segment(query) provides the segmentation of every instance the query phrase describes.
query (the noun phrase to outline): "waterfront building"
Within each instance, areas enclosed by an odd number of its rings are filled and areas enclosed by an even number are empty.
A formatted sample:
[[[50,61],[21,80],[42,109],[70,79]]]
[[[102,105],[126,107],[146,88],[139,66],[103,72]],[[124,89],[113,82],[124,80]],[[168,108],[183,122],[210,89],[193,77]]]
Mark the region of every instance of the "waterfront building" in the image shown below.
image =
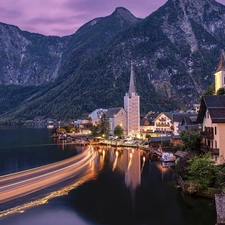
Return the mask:
[[[171,133],[172,129],[171,131],[172,125],[172,112],[163,112],[161,113],[153,120],[155,128],[155,132],[160,133]]]
[[[201,125],[202,123],[202,130],[201,134],[202,138],[202,143],[201,150],[204,152],[210,152],[212,155],[217,164],[221,164],[225,163],[225,140],[224,136],[225,130],[225,96],[223,95],[214,95],[212,96],[203,96],[202,99],[200,108],[197,120]]]
[[[152,119],[145,117],[141,119],[140,120],[140,133],[143,135],[148,135],[154,132],[155,131],[155,127],[154,124],[153,119]]]
[[[140,134],[140,98],[137,92],[136,91],[134,79],[134,74],[133,65],[131,62],[131,67],[130,80],[129,89],[128,93],[125,94],[124,99],[124,108],[127,113],[127,135],[134,136],[136,136]]]
[[[92,120],[92,124],[95,125],[99,122],[103,114],[107,112],[108,109],[104,109],[100,108],[101,109],[96,109],[92,112],[90,113],[88,117]]]
[[[124,134],[128,133],[127,132],[127,114],[125,110],[121,107],[117,107],[115,108],[109,108],[106,113],[106,116],[109,120],[109,131],[110,135],[114,135],[114,130],[116,126],[122,126],[120,127],[124,130]]]
[[[216,95],[218,90],[221,88],[225,88],[225,54],[223,50],[220,59],[219,64],[214,75],[215,75],[215,95],[211,96],[204,96],[202,97],[199,111],[197,121],[202,127],[201,135],[202,139],[202,143],[201,150],[204,152],[210,152],[217,164],[221,164],[225,163],[225,141],[224,137],[225,129],[225,95]]]

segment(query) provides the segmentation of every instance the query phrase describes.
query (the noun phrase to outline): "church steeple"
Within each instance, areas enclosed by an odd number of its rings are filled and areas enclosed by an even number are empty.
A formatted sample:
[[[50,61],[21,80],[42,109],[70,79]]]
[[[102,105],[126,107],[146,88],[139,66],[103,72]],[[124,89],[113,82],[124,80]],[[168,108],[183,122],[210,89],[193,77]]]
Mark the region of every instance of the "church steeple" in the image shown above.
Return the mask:
[[[132,93],[136,93],[136,90],[134,80],[134,75],[133,64],[131,61],[131,68],[130,79],[129,92],[128,92],[130,96]]]
[[[223,49],[222,51],[219,63],[216,71],[214,75],[215,75],[215,94],[217,94],[217,93],[220,88],[224,88],[225,86],[225,53]]]
[[[136,92],[135,84],[134,79],[134,75],[133,64],[131,61],[130,83],[129,86],[129,91],[125,94],[124,99],[124,108],[127,114],[127,135],[136,136],[140,133],[140,98]]]
[[[225,54],[224,49],[221,54],[221,55],[220,59],[219,64],[215,73],[222,71],[225,71]]]

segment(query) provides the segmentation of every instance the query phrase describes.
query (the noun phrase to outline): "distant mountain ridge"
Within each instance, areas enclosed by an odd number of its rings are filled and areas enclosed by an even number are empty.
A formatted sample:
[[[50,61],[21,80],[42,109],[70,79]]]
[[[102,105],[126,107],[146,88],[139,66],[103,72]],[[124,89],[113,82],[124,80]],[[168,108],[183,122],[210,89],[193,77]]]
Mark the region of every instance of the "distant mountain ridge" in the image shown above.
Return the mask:
[[[1,120],[16,120],[31,119],[37,116],[53,117],[59,119],[77,118],[85,115],[95,109],[101,107],[105,108],[123,106],[123,95],[128,91],[130,68],[130,62],[133,61],[136,78],[136,85],[141,101],[141,112],[146,113],[150,111],[163,111],[190,108],[192,104],[197,102],[208,86],[213,82],[215,69],[219,61],[220,53],[225,44],[225,7],[213,0],[168,0],[162,7],[144,19],[135,18],[127,9],[119,7],[110,16],[94,19],[84,25],[74,34],[63,38],[55,37],[47,37],[22,31],[13,26],[0,24],[1,33],[0,38],[1,45],[0,76],[0,92],[4,93],[5,89],[12,94],[10,100],[7,95],[0,98],[0,105],[4,106],[0,110]]]

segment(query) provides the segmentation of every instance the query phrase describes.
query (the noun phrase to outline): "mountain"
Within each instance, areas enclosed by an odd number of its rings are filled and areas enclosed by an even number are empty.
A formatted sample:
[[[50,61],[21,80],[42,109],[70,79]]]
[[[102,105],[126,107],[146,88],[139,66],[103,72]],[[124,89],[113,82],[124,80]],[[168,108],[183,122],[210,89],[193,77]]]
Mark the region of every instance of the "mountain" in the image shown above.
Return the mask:
[[[21,87],[7,85],[8,91],[12,89],[18,98],[15,104],[11,104],[15,101],[4,97],[0,98],[0,105],[6,104],[1,111],[1,119],[31,119],[37,116],[53,117],[58,119],[77,118],[90,112],[96,108],[102,107],[106,108],[110,107],[123,106],[123,96],[128,89],[131,59],[133,62],[136,78],[137,91],[140,96],[142,114],[151,111],[163,111],[190,108],[192,104],[198,102],[201,96],[214,79],[213,74],[218,64],[221,51],[225,44],[225,7],[213,0],[169,0],[162,7],[144,19],[135,18],[129,11],[123,8],[117,8],[109,17],[97,18],[87,23],[71,36],[61,38],[55,37],[47,37],[17,30],[18,35],[9,32],[6,36],[14,43],[14,38],[25,46],[28,40],[36,40],[35,46],[39,47],[38,43],[48,49],[46,56],[51,56],[52,52],[57,52],[59,58],[55,57],[55,64],[48,64],[48,69],[57,67],[57,73],[52,73],[48,79],[40,72],[40,82],[24,82],[28,80],[32,80],[30,76],[20,81]],[[40,56],[40,63],[43,55],[33,50],[30,59],[35,61],[35,57]],[[4,85],[0,89],[0,93],[4,94]],[[21,98],[20,91],[24,91]],[[43,63],[43,71],[46,64]],[[10,84],[8,80],[5,84]]]
[[[64,38],[56,37],[46,36],[38,34],[32,34],[25,31],[21,31],[18,27],[0,23],[0,44],[1,48],[0,59],[0,84],[16,84],[26,86],[38,86],[48,82],[55,79],[58,75],[58,71],[61,65],[61,61],[62,55],[68,45],[69,37],[62,37]]]

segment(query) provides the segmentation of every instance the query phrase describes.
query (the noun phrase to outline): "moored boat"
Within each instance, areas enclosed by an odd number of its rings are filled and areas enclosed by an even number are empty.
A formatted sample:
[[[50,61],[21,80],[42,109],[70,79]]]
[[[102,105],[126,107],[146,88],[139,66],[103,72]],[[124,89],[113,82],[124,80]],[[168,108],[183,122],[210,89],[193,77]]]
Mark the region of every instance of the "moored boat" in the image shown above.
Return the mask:
[[[58,139],[59,137],[59,140],[66,140],[67,139],[67,135],[66,134],[63,134],[59,135]]]
[[[163,152],[161,157],[160,158],[161,161],[164,162],[175,162],[176,161],[176,157],[177,156],[173,155],[173,153]]]

